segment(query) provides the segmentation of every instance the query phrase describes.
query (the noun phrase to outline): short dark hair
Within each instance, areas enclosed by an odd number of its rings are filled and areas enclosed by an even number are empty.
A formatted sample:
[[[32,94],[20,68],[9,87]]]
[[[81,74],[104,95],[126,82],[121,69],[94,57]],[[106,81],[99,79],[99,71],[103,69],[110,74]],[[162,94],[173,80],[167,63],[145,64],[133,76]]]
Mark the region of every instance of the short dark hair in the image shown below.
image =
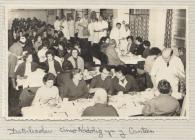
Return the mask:
[[[105,70],[110,71],[111,70],[109,66],[105,65],[104,65],[100,66],[100,67],[99,71],[102,72],[104,68],[105,69],[107,69]]]
[[[132,43],[134,41],[134,37],[133,36],[129,36],[125,39],[129,40],[127,39],[131,39]]]
[[[136,36],[136,40],[142,43],[143,40],[142,39],[139,35],[137,38]]]
[[[161,94],[166,94],[170,93],[172,88],[171,87],[170,83],[166,80],[162,80],[160,81],[159,81],[158,85],[158,89]]]
[[[102,36],[99,42],[99,45],[102,45],[103,43],[104,42],[108,39],[110,38],[107,36],[103,37]]]
[[[160,55],[162,53],[160,49],[156,47],[152,47],[149,52],[149,55]]]
[[[47,58],[47,55],[51,54],[54,58],[54,52],[52,50],[48,50],[45,55],[46,55]]]
[[[143,45],[150,47],[151,43],[149,42],[151,41],[145,40],[143,41]]]
[[[121,72],[124,76],[127,75],[127,71],[125,66],[121,65],[119,65],[115,68],[115,72]]]
[[[48,74],[45,74],[43,78],[43,82],[45,83],[49,80],[51,80],[55,81],[56,78],[54,74],[50,73],[46,73]]]
[[[72,70],[73,68],[73,66],[71,62],[67,60],[64,60],[63,64],[62,65],[63,72],[64,71]]]

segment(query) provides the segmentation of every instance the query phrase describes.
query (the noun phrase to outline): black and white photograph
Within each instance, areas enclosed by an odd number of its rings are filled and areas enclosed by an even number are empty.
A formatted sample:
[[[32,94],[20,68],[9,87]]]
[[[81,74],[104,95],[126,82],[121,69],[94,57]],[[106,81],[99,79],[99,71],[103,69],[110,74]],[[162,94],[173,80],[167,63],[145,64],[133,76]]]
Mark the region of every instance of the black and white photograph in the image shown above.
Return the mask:
[[[167,8],[150,8],[146,9],[142,8],[119,8],[109,8],[92,9],[88,8],[82,9],[75,8],[53,9],[8,9],[7,14],[7,43],[8,57],[8,96],[7,107],[8,117],[42,120],[47,119],[55,120],[78,119],[102,119],[110,118],[114,119],[149,118],[163,117],[180,118],[188,116],[188,100],[187,75],[188,71],[187,56],[187,9]]]

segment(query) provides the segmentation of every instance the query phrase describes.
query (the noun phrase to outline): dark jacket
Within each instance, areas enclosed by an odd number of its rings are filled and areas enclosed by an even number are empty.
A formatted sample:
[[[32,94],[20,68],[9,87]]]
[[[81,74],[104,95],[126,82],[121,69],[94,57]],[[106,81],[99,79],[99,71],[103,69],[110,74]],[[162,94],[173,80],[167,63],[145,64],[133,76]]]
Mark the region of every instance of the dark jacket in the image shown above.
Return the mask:
[[[57,74],[58,74],[62,72],[62,69],[60,63],[58,61],[54,60],[54,67]],[[40,63],[40,64],[45,71],[48,72],[49,70],[49,66],[48,61],[47,61]]]
[[[74,100],[82,98],[87,98],[89,95],[88,89],[85,81],[83,80],[79,81],[79,84],[76,86],[73,81],[72,79],[68,80],[67,80],[65,85],[62,87],[64,87],[62,92],[61,90],[60,96],[63,98],[68,98],[70,100]]]
[[[108,94],[112,94],[112,82],[111,77],[108,77],[104,80],[101,79],[101,75],[100,74],[94,77],[93,78],[90,85],[90,88],[101,88],[105,89],[108,93]]]
[[[132,53],[136,55],[140,55],[143,56],[143,53],[145,49],[143,45],[141,44],[139,45],[135,45],[131,50]]]
[[[164,95],[160,94],[159,96],[152,99],[146,102],[145,101],[145,105],[142,111],[143,115],[146,116],[174,116],[179,115],[180,111],[180,105],[178,101],[178,100],[171,96],[167,94]]]
[[[26,68],[26,62],[24,62],[20,64],[17,69],[15,73],[16,77],[18,75],[22,77],[24,76]],[[31,62],[31,72],[33,72],[40,66],[36,63],[34,62]]]
[[[103,116],[101,117],[106,116],[115,116],[115,117],[119,116],[115,108],[111,105],[97,103],[93,106],[87,107],[84,111],[82,115],[83,117],[86,116],[84,117],[93,116]]]
[[[133,91],[137,91],[138,89],[136,80],[132,76],[128,75],[127,77],[126,75],[127,85],[126,83],[125,87],[121,86],[119,83],[119,79],[115,77],[114,79],[113,77],[113,93],[115,94],[120,91],[125,92],[123,93],[127,93]]]

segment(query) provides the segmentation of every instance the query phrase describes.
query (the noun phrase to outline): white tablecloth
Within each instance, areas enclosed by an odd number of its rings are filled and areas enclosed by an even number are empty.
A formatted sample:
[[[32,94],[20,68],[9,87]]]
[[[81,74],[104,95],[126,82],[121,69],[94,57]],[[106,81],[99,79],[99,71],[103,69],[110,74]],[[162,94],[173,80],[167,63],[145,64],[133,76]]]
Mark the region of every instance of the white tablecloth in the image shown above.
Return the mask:
[[[61,104],[56,107],[49,107],[44,106],[40,107],[36,106],[26,107],[22,108],[22,113],[24,117],[28,118],[39,119],[43,119],[47,118],[52,119],[65,119],[69,118],[72,119],[77,118],[77,119],[81,117],[82,113],[87,107],[95,105],[93,99],[78,99],[80,100],[70,101],[64,100]],[[117,95],[109,97],[109,103],[107,104],[114,106],[118,113],[120,118],[127,118],[131,116],[138,115],[142,114],[142,111],[143,105],[139,103],[153,98],[154,96],[154,92],[152,91],[145,91],[143,92],[139,92],[134,95],[129,94]]]
[[[121,51],[117,48],[116,47],[116,51],[121,61],[122,61],[126,64],[136,64],[140,61],[145,61],[145,59],[143,57],[134,55],[135,54],[129,53],[121,54]]]

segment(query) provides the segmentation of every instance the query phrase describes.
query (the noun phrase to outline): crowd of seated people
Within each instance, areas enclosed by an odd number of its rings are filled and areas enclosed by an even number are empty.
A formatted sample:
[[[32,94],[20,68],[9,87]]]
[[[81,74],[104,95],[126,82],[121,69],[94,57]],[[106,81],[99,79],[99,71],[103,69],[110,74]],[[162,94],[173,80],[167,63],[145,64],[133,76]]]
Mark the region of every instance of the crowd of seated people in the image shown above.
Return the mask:
[[[97,107],[100,111],[102,107],[106,110],[112,110],[114,116],[119,116],[112,107],[105,106],[107,95],[115,95],[120,93],[127,94],[133,91],[140,91],[136,77],[127,72],[127,67],[123,61],[119,57],[115,49],[119,46],[119,50],[131,53],[135,55],[139,55],[146,58],[144,69],[139,71],[138,68],[138,74],[145,74],[146,80],[150,83],[149,88],[153,87],[157,89],[157,80],[166,79],[171,86],[176,85],[175,81],[171,81],[176,77],[178,78],[176,82],[185,77],[183,66],[182,62],[179,57],[173,56],[171,49],[164,49],[161,53],[161,50],[155,47],[150,47],[150,42],[139,37],[134,38],[131,34],[128,25],[117,23],[115,28],[108,32],[108,23],[101,15],[98,20],[97,18],[89,20],[88,14],[83,16],[85,17],[74,20],[72,15],[71,17],[62,16],[61,18],[57,17],[54,25],[50,25],[35,18],[31,19],[17,19],[13,20],[9,42],[12,42],[9,47],[8,67],[9,71],[8,75],[10,84],[13,89],[20,90],[20,105],[23,107],[33,104],[55,104],[64,98],[68,98],[69,101],[84,98],[89,98],[93,93],[95,98],[97,98],[97,105],[84,111],[83,116],[85,116],[91,113],[97,115],[94,111]],[[90,71],[95,67],[100,68],[88,79],[86,79],[84,73]],[[159,76],[159,73],[167,73],[172,76],[171,79],[163,75]],[[178,65],[177,69],[173,69],[175,61]],[[99,60],[99,64],[95,62],[95,59]]]

